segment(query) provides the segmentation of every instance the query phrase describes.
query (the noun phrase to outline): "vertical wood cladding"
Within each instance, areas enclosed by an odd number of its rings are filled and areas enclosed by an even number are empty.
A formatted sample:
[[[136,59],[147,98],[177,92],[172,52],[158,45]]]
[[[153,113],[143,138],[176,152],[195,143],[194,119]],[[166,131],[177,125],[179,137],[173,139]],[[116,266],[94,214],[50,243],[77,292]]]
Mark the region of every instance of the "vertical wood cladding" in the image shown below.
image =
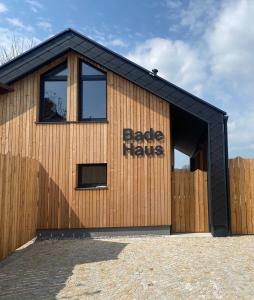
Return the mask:
[[[0,223],[0,260],[36,236],[37,220],[38,183],[37,178],[39,163],[35,160],[25,157],[0,154]]]
[[[172,173],[172,231],[177,233],[182,232],[209,232],[208,209],[207,181],[207,172],[199,170],[192,172],[184,170],[177,170]]]
[[[38,228],[44,228],[113,227],[171,225],[171,208],[170,113],[169,103],[111,72],[102,68],[107,74],[107,107],[108,123],[78,123],[78,74],[77,70],[79,55],[71,52],[13,84],[14,92],[0,96],[0,153],[36,159],[40,165],[38,173],[39,187]],[[40,75],[65,60],[68,60],[69,73],[67,95],[67,124],[37,124],[39,99]],[[166,138],[160,143],[164,148],[165,155],[152,157],[125,157],[122,152],[123,140],[123,128],[145,131],[151,128],[162,131]],[[77,165],[86,163],[108,163],[108,189],[80,190],[75,189],[77,185]],[[144,145],[153,145],[153,143],[143,142]]]

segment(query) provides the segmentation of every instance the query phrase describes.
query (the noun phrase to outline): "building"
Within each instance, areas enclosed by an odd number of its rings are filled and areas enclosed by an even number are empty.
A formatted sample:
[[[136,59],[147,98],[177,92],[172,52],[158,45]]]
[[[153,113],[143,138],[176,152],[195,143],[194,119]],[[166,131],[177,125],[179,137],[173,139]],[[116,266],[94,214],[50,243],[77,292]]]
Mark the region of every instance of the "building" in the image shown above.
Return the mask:
[[[118,228],[170,228],[172,221],[171,205],[172,201],[171,188],[171,180],[174,162],[173,149],[176,148],[190,156],[192,172],[198,168],[208,171],[208,202],[209,228],[214,236],[226,236],[229,230],[227,167],[227,118],[226,113],[178,87],[158,76],[156,70],[149,71],[76,32],[71,29],[67,29],[0,67],[0,154],[31,158],[39,162],[38,180],[39,184],[37,229]]]

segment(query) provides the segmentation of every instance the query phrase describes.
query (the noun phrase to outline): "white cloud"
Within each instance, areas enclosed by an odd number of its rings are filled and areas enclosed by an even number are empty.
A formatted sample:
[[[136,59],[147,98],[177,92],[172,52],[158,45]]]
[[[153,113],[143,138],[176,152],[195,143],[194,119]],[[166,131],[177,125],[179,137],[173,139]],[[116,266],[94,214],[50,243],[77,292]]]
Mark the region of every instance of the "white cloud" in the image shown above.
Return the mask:
[[[81,30],[85,35],[103,45],[107,47],[118,48],[123,48],[128,46],[128,45],[127,41],[121,38],[116,34],[112,34],[110,29],[106,26],[101,30],[96,27],[90,26],[86,26],[81,28]]]
[[[253,24],[254,14],[254,1],[244,1],[233,2],[224,9],[223,13],[219,16],[211,30],[207,32],[206,37],[211,58],[211,66],[214,76],[232,81],[233,80],[237,87],[243,84],[253,85],[254,59],[253,60],[254,38],[254,28]]]
[[[181,19],[178,24],[182,27],[187,28],[195,34],[200,34],[200,39],[188,39],[188,41],[178,41],[162,38],[155,38],[147,40],[137,45],[128,55],[130,59],[149,69],[155,68],[159,69],[159,75],[195,94],[196,94],[228,112],[229,116],[229,150],[231,156],[241,155],[254,157],[254,84],[253,80],[254,68],[253,50],[254,46],[254,1],[248,1],[244,0],[223,2],[216,10],[209,12],[212,4],[216,2],[208,0],[200,8],[196,5],[201,1],[190,1],[189,7],[190,11],[185,10],[180,12]]]
[[[50,31],[52,28],[52,24],[50,22],[46,21],[42,21],[44,20],[40,21],[37,23],[37,26],[43,29],[43,30]]]
[[[43,8],[43,5],[39,2],[35,0],[26,0],[26,3],[29,4],[31,11],[35,12],[33,13],[38,13],[39,10]]]
[[[116,38],[108,42],[109,45],[120,47],[127,47],[128,44],[126,42],[119,38]]]
[[[217,2],[212,0],[190,0],[188,7],[183,10],[182,11],[180,17],[181,18],[180,23],[182,27],[188,28],[189,31],[196,34],[205,31],[207,25],[209,25],[214,19],[217,15],[218,11],[218,5],[220,5],[220,1]]]
[[[241,112],[234,112],[229,120],[228,127],[229,134],[230,150],[230,157],[240,156],[247,157],[253,156],[254,150],[254,129],[253,131],[254,123],[254,105],[249,111]]]
[[[198,58],[198,52],[185,42],[181,41],[172,41],[168,39],[158,38],[154,38],[146,41],[138,46],[128,54],[128,58],[145,67],[150,70],[156,67],[159,71],[158,75],[167,79],[172,82],[177,84],[190,91],[196,94],[201,94],[202,84],[206,77],[204,67],[204,63]]]
[[[254,12],[254,2],[243,0],[229,2],[222,12],[218,17],[211,30],[207,31],[205,38],[207,41],[209,51],[212,79],[217,85],[223,82],[223,86],[226,92],[230,95],[227,107],[230,116],[229,123],[229,139],[230,151],[232,156],[240,155],[245,156],[254,156],[254,85],[253,81],[254,67],[253,51],[254,47],[254,30],[253,26]]]
[[[6,21],[11,25],[23,30],[31,32],[33,31],[33,27],[29,25],[25,25],[20,19],[16,18],[6,18]]]
[[[174,9],[181,7],[183,4],[184,3],[179,0],[166,0],[165,4],[166,4],[167,7]]]
[[[0,13],[8,12],[6,11],[8,10],[5,4],[0,2]]]
[[[223,5],[223,1],[205,0],[191,0],[183,2],[183,1],[166,0],[166,7],[168,7],[168,18],[175,24],[171,24],[169,30],[170,32],[174,32],[181,31],[183,28],[185,32],[188,32],[188,36],[191,35],[197,36],[204,33],[207,27],[214,19],[217,16],[218,12]]]

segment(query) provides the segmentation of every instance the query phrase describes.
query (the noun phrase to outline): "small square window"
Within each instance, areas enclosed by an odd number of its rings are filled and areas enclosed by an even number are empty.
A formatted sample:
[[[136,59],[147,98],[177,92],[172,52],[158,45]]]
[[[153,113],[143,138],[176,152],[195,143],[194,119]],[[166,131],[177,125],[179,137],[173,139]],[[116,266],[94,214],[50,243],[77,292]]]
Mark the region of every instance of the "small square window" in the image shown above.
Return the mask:
[[[107,164],[81,164],[79,165],[78,166],[78,188],[95,188],[106,187],[107,185]]]

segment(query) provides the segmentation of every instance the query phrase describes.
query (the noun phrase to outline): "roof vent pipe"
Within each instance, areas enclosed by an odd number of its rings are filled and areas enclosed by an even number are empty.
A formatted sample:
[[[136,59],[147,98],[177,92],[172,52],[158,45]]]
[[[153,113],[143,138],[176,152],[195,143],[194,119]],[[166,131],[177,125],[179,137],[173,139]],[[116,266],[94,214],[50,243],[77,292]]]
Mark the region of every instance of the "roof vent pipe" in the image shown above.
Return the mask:
[[[150,75],[155,76],[157,76],[158,70],[159,69],[152,69],[152,72],[150,72]]]

